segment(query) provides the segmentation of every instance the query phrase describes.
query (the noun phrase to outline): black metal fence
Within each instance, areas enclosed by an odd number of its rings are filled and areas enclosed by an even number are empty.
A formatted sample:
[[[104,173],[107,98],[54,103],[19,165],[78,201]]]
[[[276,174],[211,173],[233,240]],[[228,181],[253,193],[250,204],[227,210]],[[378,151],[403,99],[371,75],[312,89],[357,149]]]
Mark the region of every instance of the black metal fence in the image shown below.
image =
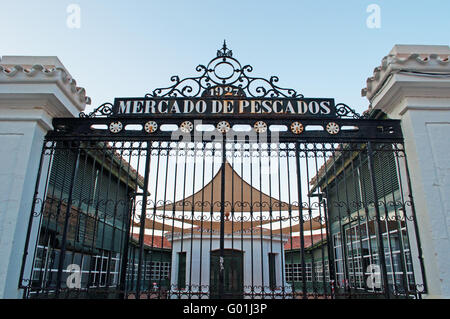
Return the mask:
[[[265,298],[284,299],[307,298],[419,298],[426,291],[418,231],[405,154],[401,142],[316,142],[312,140],[281,140],[275,143],[248,140],[175,142],[170,140],[89,138],[81,136],[75,138],[48,138],[44,145],[22,269],[20,284],[26,298],[153,298],[163,299],[214,298]]]

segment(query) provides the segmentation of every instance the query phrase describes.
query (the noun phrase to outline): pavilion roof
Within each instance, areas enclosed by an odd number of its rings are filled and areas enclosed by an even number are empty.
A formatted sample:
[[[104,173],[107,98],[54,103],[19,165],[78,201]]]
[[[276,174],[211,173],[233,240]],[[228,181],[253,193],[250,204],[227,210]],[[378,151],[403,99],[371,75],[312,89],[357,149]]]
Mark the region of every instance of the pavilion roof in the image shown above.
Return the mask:
[[[245,181],[242,177],[237,174],[229,163],[225,162],[221,168],[208,184],[194,194],[179,201],[151,209],[160,213],[148,215],[145,222],[145,229],[162,231],[166,234],[173,233],[220,233],[221,221],[213,213],[221,212],[221,182],[222,174],[225,173],[225,183],[224,204],[225,216],[224,231],[225,235],[244,233],[253,233],[260,232],[262,228],[264,233],[278,235],[288,235],[294,232],[300,232],[302,228],[299,222],[299,207],[294,204],[290,204],[270,196],[257,189]],[[317,230],[324,227],[319,219],[313,217],[312,221],[308,219],[303,221],[303,231]],[[273,212],[280,212],[280,217],[261,216],[256,216],[259,212],[268,212],[271,208]],[[290,211],[290,218],[281,216],[281,211]],[[241,215],[245,212],[255,212],[255,216]],[[175,212],[183,211],[182,216],[175,216]],[[136,222],[134,226],[139,227],[140,223]]]
[[[176,211],[191,212],[221,212],[221,205],[222,201],[221,194],[221,184],[222,174],[225,173],[224,212],[250,212],[269,211],[271,207],[273,211],[292,211],[299,210],[298,206],[294,204],[290,204],[270,196],[264,193],[248,183],[240,176],[236,172],[228,162],[225,162],[212,180],[199,191],[192,195],[176,202],[156,207],[156,210],[168,212]]]

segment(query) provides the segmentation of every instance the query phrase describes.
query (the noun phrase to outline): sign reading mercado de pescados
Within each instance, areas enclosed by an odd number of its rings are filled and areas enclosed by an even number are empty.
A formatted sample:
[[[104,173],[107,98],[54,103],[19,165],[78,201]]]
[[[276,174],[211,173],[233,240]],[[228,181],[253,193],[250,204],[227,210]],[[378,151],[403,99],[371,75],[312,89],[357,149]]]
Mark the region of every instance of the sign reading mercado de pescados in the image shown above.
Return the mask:
[[[334,99],[326,98],[251,98],[236,96],[230,96],[216,97],[187,98],[116,98],[113,109],[113,114],[123,116],[176,114],[184,115],[193,114],[191,115],[256,114],[261,114],[274,115],[279,114],[300,116],[303,117],[336,117],[336,111]]]
[[[157,89],[141,98],[116,98],[112,110],[112,115],[119,116],[143,116],[166,115],[181,116],[190,115],[205,116],[244,115],[271,116],[282,115],[295,117],[316,118],[333,118],[337,116],[335,101],[331,98],[306,98],[294,90],[281,88],[276,85],[278,77],[271,77],[269,80],[257,77],[251,77],[247,73],[252,72],[252,67],[248,65],[242,67],[239,61],[234,58],[231,50],[229,50],[224,42],[223,48],[217,52],[217,57],[211,60],[207,66],[200,65],[195,69],[202,74],[197,77],[190,77],[182,80],[177,76],[170,78],[176,83],[170,87]]]

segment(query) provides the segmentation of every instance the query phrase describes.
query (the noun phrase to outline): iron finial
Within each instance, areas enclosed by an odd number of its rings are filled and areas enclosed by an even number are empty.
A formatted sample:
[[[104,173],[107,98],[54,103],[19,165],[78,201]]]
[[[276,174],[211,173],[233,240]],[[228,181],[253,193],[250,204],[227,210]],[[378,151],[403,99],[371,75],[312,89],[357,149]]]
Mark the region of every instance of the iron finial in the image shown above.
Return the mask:
[[[232,51],[228,49],[226,44],[226,40],[225,39],[223,45],[222,49],[217,51],[217,56],[220,57],[232,57]]]

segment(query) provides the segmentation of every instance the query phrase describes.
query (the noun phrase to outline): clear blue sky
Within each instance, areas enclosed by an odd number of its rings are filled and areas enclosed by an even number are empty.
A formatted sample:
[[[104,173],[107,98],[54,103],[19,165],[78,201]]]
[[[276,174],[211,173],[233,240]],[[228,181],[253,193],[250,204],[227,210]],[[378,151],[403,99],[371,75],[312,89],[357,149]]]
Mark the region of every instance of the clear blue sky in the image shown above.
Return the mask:
[[[0,55],[57,55],[80,85],[85,87],[95,106],[105,102],[112,102],[115,96],[141,96],[155,88],[169,85],[170,75],[195,76],[195,66],[208,62],[226,39],[235,56],[244,64],[254,65],[254,75],[266,77],[278,74],[281,86],[294,88],[308,97],[335,97],[337,102],[345,102],[362,112],[369,103],[359,95],[367,78],[395,44],[450,44],[450,0],[409,1],[403,0],[288,1],[268,1],[244,0],[158,1],[54,0],[28,1],[18,0],[12,1],[0,0]],[[81,10],[81,29],[69,29],[66,24],[68,4],[79,3]],[[366,9],[369,4],[378,4],[381,9],[381,29],[369,29],[366,25],[367,14]]]

